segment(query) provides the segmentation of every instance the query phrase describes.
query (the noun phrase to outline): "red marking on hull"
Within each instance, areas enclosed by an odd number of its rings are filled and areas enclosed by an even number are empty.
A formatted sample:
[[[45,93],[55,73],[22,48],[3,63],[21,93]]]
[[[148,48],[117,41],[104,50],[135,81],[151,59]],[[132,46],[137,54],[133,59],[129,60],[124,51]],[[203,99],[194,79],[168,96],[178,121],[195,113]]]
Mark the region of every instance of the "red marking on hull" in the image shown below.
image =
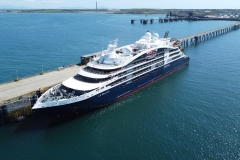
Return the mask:
[[[94,109],[100,108],[106,106],[107,106],[121,100],[122,99],[135,93],[136,92],[137,92],[142,89],[148,86],[161,79],[162,79],[167,76],[177,71],[178,70],[179,70],[186,66],[188,63],[185,64],[174,70],[161,77],[158,78],[140,87],[130,92],[125,95],[124,95],[113,101],[104,105],[100,106]],[[73,112],[73,113],[62,116],[59,116],[62,117],[70,116],[77,113],[75,112]],[[59,118],[60,117],[55,117],[55,118]]]
[[[150,82],[134,90],[119,98],[103,106],[106,106],[116,102],[122,99],[127,97],[128,96],[132,95],[133,93],[137,92],[142,89],[152,84],[161,79],[162,79],[167,76],[181,69],[187,65],[189,63],[187,63],[182,66],[170,72],[163,76],[158,78],[153,81]]]

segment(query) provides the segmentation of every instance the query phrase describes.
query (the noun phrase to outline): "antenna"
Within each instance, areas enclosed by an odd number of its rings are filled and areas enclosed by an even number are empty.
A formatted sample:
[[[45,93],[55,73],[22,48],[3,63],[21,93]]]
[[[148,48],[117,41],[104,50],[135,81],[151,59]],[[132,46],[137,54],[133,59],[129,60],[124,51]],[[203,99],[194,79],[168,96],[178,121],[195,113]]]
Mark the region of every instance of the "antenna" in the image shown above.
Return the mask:
[[[102,39],[102,53],[103,51],[103,37]]]
[[[102,47],[101,45],[102,49],[102,53],[103,51],[103,34],[101,30],[101,32],[102,44],[101,43]]]
[[[114,45],[116,45],[117,47],[118,39],[117,37],[114,41]]]

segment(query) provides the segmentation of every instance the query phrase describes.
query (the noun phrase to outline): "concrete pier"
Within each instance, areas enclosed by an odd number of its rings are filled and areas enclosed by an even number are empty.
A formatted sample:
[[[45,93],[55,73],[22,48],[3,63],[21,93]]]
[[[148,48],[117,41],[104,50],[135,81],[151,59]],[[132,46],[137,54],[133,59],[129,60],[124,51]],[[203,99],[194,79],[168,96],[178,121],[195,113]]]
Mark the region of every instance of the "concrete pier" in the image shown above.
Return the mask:
[[[234,24],[223,27],[208,31],[200,33],[185,37],[178,39],[180,42],[182,46],[186,47],[190,45],[194,45],[195,43],[195,45],[205,40],[207,40],[218,36],[223,34],[240,28],[240,23],[235,23],[237,24]]]
[[[150,19],[142,19],[138,20],[136,19],[132,20],[134,19],[131,20],[131,24],[134,24],[135,21],[140,21],[140,23],[145,24],[149,23],[148,22],[148,20],[149,20],[152,25],[154,20],[160,21],[158,22],[161,23],[166,22],[164,23],[171,22],[176,22],[184,20],[189,21],[204,21],[213,20],[217,20],[224,21],[222,20],[231,21],[240,21],[240,18],[206,18],[190,17],[165,17],[167,18],[163,18],[153,19],[155,18]]]
[[[40,92],[45,92],[48,88],[60,83],[69,78],[77,74],[80,69],[81,68],[85,66],[76,66],[78,65],[66,68],[61,67],[61,70],[58,69],[58,70],[46,73],[42,75],[33,76],[28,78],[22,79],[18,81],[2,84],[0,86],[0,124],[6,123],[8,122],[19,121],[23,119],[25,115],[31,114],[31,108],[37,99],[37,93],[40,94]]]
[[[7,83],[3,84],[0,85],[0,103],[4,103],[7,100],[22,96],[23,95],[36,91],[40,88],[42,88],[49,87],[62,82],[63,81],[77,74],[80,68],[84,66],[76,66],[78,65],[75,66],[66,68],[60,71],[54,71],[35,76],[24,79],[22,79],[16,82]]]

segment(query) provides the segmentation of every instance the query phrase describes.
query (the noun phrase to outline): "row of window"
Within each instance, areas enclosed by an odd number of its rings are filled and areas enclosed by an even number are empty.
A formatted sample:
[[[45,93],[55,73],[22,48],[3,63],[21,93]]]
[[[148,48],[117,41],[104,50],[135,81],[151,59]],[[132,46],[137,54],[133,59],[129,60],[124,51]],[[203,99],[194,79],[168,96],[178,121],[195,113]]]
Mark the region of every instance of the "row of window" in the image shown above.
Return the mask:
[[[157,51],[157,53],[164,52],[165,52],[166,48],[158,48]]]
[[[169,51],[170,53],[176,51],[180,49],[178,48],[174,49],[172,49]]]
[[[180,55],[173,58],[172,59],[172,60],[176,59],[180,57],[180,56]]]
[[[133,76],[138,76],[138,75],[143,73],[144,72],[145,72],[151,69],[151,67],[147,67],[149,68],[144,69],[133,74]]]
[[[152,67],[149,67],[133,74],[133,76],[135,76],[137,77],[129,81],[133,81],[133,82],[138,80],[146,76],[147,75],[149,74],[144,72],[146,72],[152,69],[150,68]],[[118,84],[128,79],[125,77],[123,78],[122,78],[106,86],[113,86]],[[152,73],[156,72],[157,71],[159,70],[157,68],[153,70]],[[126,82],[122,84],[123,86],[127,84],[129,82]],[[145,73],[146,74],[144,74],[141,73]],[[139,74],[143,74],[142,75],[141,75]],[[138,76],[139,75],[141,76]]]
[[[149,59],[146,59],[146,54],[145,54],[141,56],[136,59],[129,64],[130,65],[134,64],[138,64],[147,60]],[[154,57],[157,58],[163,56],[164,56],[164,52],[157,52],[156,56]],[[130,66],[126,66],[127,68]]]
[[[163,58],[157,59],[155,60],[145,64],[144,65],[133,68],[132,72],[133,72],[140,69],[155,63],[163,60],[165,58],[161,57]],[[121,73],[117,76],[121,77],[129,73],[130,72],[124,72],[122,73]]]
[[[93,68],[86,66],[88,67],[83,68],[84,70],[85,71],[90,73],[99,74],[109,74],[114,73],[122,69],[107,70],[101,70]]]
[[[136,81],[148,75],[148,73],[146,73],[142,75],[133,79],[133,81]]]
[[[126,80],[126,77],[122,78],[114,82],[107,85],[107,88],[109,86],[113,86],[122,82]]]
[[[73,77],[75,80],[76,80],[88,83],[98,83],[106,81],[110,79],[111,78],[107,78],[97,79],[93,78],[85,77],[81,75],[78,74]]]
[[[179,52],[176,52],[171,54],[170,53],[169,57],[179,54]]]

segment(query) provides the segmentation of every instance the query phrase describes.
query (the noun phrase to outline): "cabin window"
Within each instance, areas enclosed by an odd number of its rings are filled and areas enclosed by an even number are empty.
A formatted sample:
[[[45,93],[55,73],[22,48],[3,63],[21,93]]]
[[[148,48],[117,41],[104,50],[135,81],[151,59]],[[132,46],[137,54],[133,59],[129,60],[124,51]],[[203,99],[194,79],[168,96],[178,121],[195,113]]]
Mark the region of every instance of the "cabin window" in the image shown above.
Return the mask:
[[[174,49],[173,49],[168,52],[171,52],[178,51],[180,49],[178,48]]]
[[[157,51],[157,53],[164,52],[165,48],[158,48]]]
[[[172,60],[176,59],[180,57],[180,56],[180,55],[173,58],[172,59]]]
[[[121,69],[107,70],[106,71],[94,68],[88,66],[82,69],[84,70],[84,71],[95,74],[109,74],[114,73],[120,70]]]
[[[177,53],[170,54],[169,57],[179,54],[179,52],[175,52]]]
[[[75,80],[76,80],[88,83],[98,83],[106,81],[110,79],[111,78],[105,78],[97,79],[93,78],[85,77],[81,75],[78,74],[73,77]]]

